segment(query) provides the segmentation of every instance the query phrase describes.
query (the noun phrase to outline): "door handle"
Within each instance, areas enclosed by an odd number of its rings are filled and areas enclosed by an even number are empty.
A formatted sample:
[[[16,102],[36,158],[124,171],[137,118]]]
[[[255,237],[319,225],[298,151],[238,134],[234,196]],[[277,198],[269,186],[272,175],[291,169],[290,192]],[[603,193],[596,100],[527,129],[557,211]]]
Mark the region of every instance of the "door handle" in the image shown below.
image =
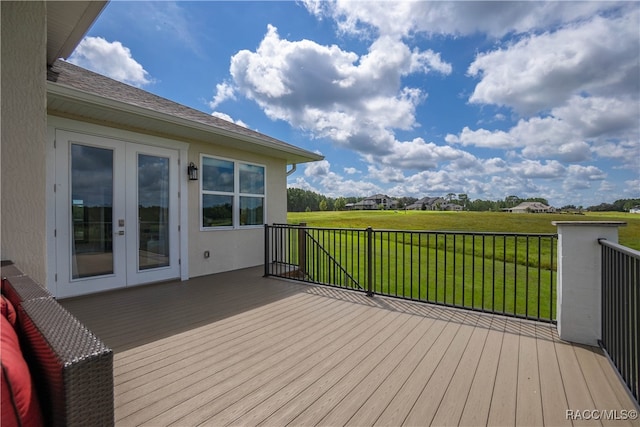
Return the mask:
[[[125,234],[124,230],[120,230],[119,232],[118,230],[118,235],[122,236],[123,235]]]

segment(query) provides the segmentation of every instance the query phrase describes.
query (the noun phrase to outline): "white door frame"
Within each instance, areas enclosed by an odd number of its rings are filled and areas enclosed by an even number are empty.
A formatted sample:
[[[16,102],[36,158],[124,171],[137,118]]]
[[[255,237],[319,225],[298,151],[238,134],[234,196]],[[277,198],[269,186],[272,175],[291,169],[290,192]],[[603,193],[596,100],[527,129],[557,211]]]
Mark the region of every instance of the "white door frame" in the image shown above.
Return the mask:
[[[59,252],[57,238],[62,232],[70,233],[70,230],[56,230],[56,202],[57,192],[62,190],[62,185],[69,185],[60,181],[59,175],[61,171],[56,170],[56,131],[65,131],[86,136],[90,139],[94,137],[102,138],[123,144],[139,144],[146,146],[176,150],[177,154],[177,161],[176,170],[178,177],[178,224],[179,228],[178,243],[179,268],[178,273],[181,281],[189,279],[188,262],[188,181],[186,169],[188,150],[189,144],[183,142],[97,125],[52,116],[48,116],[46,173],[47,177],[47,188],[52,190],[47,192],[46,204],[47,214],[46,220],[47,238],[47,275],[46,286],[56,297],[66,297],[87,292],[69,293],[58,286],[62,279],[58,266],[60,256],[66,256]],[[137,283],[148,283],[156,280],[152,276],[146,279],[137,281]],[[132,280],[130,286],[136,282]]]

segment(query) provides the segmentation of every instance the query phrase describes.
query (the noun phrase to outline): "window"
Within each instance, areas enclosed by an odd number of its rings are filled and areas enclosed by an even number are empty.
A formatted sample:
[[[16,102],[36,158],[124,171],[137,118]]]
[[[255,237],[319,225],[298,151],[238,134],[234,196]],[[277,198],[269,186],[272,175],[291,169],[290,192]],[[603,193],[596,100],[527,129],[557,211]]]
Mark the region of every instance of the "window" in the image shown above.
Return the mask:
[[[222,227],[226,228],[242,226],[258,226],[264,224],[265,190],[265,167],[257,165],[206,156],[202,156],[201,190],[201,220],[202,228],[215,228]]]

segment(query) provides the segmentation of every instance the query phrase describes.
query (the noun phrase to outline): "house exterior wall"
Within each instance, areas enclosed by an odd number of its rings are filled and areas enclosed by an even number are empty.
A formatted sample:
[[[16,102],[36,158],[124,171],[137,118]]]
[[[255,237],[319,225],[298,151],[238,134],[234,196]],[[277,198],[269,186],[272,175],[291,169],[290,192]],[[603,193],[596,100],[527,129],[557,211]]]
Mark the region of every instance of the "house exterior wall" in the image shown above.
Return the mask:
[[[227,230],[202,230],[200,222],[200,184],[195,182],[188,183],[189,199],[189,275],[193,277],[259,265],[264,262],[264,227],[260,226]],[[202,171],[200,162],[201,154],[264,165],[266,170],[266,223],[287,223],[286,172],[286,160],[273,158],[212,144],[193,143],[190,145],[188,162],[194,162]],[[210,256],[205,258],[204,251],[209,251]]]
[[[45,197],[46,79],[46,4],[42,2],[4,2],[0,3],[1,27],[1,183],[1,259],[11,259],[27,274],[40,283],[46,283],[46,239],[45,224],[46,220]]]
[[[64,129],[82,134],[88,134],[138,143],[183,149],[186,157],[181,159],[180,179],[184,184],[182,188],[187,197],[180,197],[180,215],[187,218],[187,222],[181,221],[187,232],[182,238],[187,250],[183,251],[182,262],[188,264],[187,275],[182,279],[259,265],[264,262],[264,226],[222,230],[202,230],[200,222],[200,181],[187,181],[187,166],[191,161],[198,166],[202,179],[201,155],[206,155],[263,165],[266,170],[266,223],[285,223],[287,219],[286,176],[286,160],[217,145],[214,140],[210,143],[178,141],[58,117],[49,116],[48,134],[48,168],[50,172],[48,182],[52,187],[55,179],[51,172],[55,167],[53,144],[56,129]],[[49,238],[49,271],[55,272],[55,241]],[[48,205],[49,215],[49,229],[54,229],[54,220],[52,216],[55,200],[51,197]],[[204,258],[204,251],[209,251],[210,257]]]

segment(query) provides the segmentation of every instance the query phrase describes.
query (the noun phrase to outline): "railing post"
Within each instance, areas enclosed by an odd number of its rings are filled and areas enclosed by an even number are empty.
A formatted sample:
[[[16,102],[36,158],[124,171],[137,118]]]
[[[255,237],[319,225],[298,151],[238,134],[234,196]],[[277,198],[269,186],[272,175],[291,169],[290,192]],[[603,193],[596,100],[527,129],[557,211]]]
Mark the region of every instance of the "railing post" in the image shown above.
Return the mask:
[[[306,277],[306,263],[307,259],[306,252],[306,228],[307,223],[300,223],[298,230],[298,272],[299,276],[303,278]]]
[[[366,228],[367,236],[367,296],[374,297],[373,288],[373,230],[371,226]]]
[[[601,249],[597,239],[604,238],[612,242],[618,243],[618,228],[627,223],[616,221],[603,222],[579,221],[553,221],[552,224],[558,227],[557,300],[557,310],[556,317],[559,337],[564,340],[587,345],[597,346],[602,335],[601,314]]]

